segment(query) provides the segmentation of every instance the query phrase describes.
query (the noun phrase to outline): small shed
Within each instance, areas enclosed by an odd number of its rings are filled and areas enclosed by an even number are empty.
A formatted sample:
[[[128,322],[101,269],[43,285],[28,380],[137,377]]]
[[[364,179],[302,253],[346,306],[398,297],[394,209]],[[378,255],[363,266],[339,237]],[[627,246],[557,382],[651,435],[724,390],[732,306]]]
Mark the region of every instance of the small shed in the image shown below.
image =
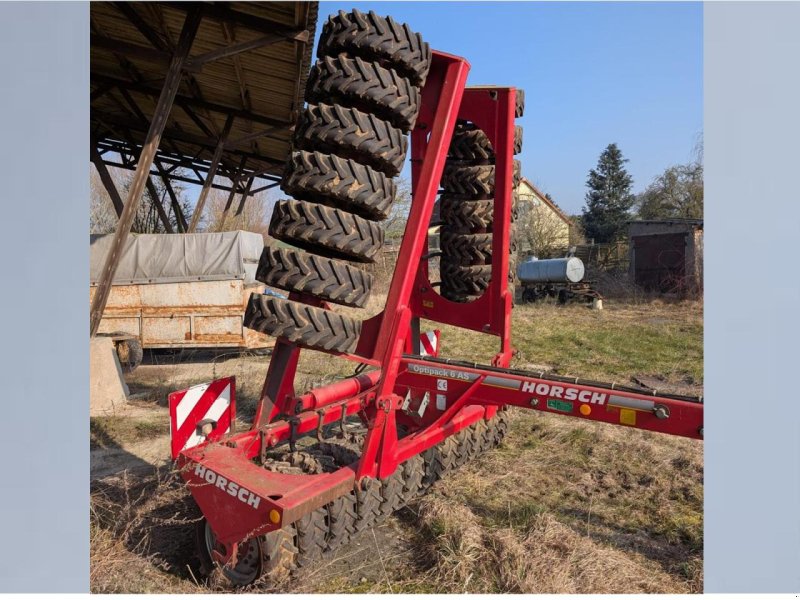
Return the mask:
[[[647,291],[686,295],[696,295],[702,293],[703,285],[703,221],[695,219],[669,219],[665,220],[646,220],[629,222],[630,277],[633,281]]]

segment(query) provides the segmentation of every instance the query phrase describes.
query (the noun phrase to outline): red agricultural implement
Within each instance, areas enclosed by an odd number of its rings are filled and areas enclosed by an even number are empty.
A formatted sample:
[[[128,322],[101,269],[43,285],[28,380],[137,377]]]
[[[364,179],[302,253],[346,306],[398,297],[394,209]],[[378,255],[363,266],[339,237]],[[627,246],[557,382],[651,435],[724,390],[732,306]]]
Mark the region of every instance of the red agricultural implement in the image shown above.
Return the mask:
[[[252,428],[245,432],[227,431],[234,419],[221,413],[234,405],[228,398],[211,418],[195,404],[183,410],[180,425],[189,427],[199,444],[175,447],[177,464],[204,516],[199,545],[235,584],[248,584],[267,571],[278,572],[309,564],[417,495],[452,466],[463,463],[502,439],[507,427],[506,408],[512,406],[697,439],[703,439],[703,405],[700,399],[512,369],[512,292],[510,278],[515,119],[521,99],[514,87],[465,87],[469,65],[463,58],[433,52],[411,141],[413,199],[384,310],[364,322],[353,350],[329,352],[360,364],[352,377],[297,395],[294,383],[301,347],[283,338],[277,338]],[[490,279],[481,296],[456,303],[439,294],[429,274],[428,232],[456,121],[473,123],[486,134],[494,150],[494,192]],[[421,351],[420,319],[458,327],[499,338],[499,349],[489,366],[438,358]],[[327,309],[327,303],[311,295],[291,292],[289,300]],[[360,424],[365,435],[349,434],[351,423]]]

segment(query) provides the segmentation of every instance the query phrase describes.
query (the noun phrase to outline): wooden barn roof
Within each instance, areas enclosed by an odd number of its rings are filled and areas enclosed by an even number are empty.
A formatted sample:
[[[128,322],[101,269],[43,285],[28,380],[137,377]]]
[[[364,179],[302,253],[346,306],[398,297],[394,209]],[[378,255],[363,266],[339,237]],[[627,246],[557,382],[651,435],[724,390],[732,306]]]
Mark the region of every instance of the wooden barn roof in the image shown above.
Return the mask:
[[[151,173],[202,185],[220,138],[226,139],[216,175],[241,182],[254,177],[276,180],[289,152],[291,128],[302,105],[305,80],[309,70],[317,17],[318,2],[202,2],[202,20],[191,47],[189,64],[169,115]],[[92,2],[90,8],[91,30],[91,141],[107,164],[134,169],[186,16],[198,3],[170,2]],[[231,189],[227,179],[217,179],[214,188]],[[123,157],[116,163],[116,152]]]

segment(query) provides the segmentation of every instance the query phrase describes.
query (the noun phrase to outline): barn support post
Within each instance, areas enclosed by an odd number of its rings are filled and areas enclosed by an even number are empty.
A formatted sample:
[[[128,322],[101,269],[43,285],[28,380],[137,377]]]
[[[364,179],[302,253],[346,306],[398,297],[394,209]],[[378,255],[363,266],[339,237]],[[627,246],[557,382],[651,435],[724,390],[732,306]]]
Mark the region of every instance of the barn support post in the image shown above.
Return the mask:
[[[176,217],[176,224],[179,233],[186,233],[187,229],[187,222],[175,192],[171,184],[169,177],[160,161],[154,161],[159,174],[170,198],[173,211]]]
[[[143,193],[167,120],[181,81],[184,66],[202,18],[202,7],[194,7],[187,15],[160,94],[134,177],[112,241],[111,247],[105,261],[101,277],[90,310],[90,335],[94,336],[97,332],[111,289],[112,280],[118,266],[120,258]]]
[[[148,191],[152,197],[156,210],[161,221],[164,226],[166,233],[170,234],[174,232],[168,217],[159,197],[158,192],[152,180],[152,176],[148,176],[146,183]]]
[[[245,203],[247,199],[250,194],[251,189],[255,179],[255,174],[249,180],[243,193],[238,207],[236,212],[236,216],[238,216],[242,213]]]
[[[224,127],[216,146],[209,169],[190,222],[188,230],[189,233],[194,233],[202,215],[205,203],[212,184],[223,153],[228,136],[234,119],[234,115],[229,115],[226,120]]]
[[[104,163],[96,146],[95,139],[90,142],[90,159],[97,170],[103,184],[112,202],[118,217],[122,216],[123,208],[123,202],[110,174],[105,163]]]

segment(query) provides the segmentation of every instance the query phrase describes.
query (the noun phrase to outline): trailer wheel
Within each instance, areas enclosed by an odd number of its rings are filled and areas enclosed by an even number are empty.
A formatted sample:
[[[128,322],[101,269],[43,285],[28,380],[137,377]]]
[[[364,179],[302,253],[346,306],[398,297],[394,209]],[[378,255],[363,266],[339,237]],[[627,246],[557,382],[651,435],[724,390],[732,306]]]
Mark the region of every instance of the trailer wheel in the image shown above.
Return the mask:
[[[318,60],[311,70],[308,80],[305,100],[310,103],[324,102],[349,106],[366,112],[373,113],[405,132],[412,130],[419,110],[420,97],[419,88],[411,83],[410,79],[400,76],[395,70],[384,68],[378,63],[365,61],[358,57],[352,58],[343,53],[335,57],[325,56]]]
[[[422,86],[425,82],[430,66],[431,51],[429,46],[418,33],[413,32],[406,24],[399,24],[390,17],[382,18],[372,11],[366,14],[354,9],[350,14],[340,11],[338,15],[329,17],[322,30],[317,53],[318,57],[336,55],[343,52],[369,60],[373,60],[393,69],[411,80],[414,85]]]
[[[348,306],[361,307],[365,305],[370,293],[373,281],[373,275],[342,261],[318,256],[289,248],[278,248],[268,245],[263,250],[256,273],[256,279],[268,285],[289,291],[295,291],[314,295],[324,300]]]
[[[403,131],[372,114],[339,105],[319,104],[309,104],[299,117],[293,140],[296,148],[311,151],[317,151],[334,154],[343,158],[354,159],[382,172],[391,177],[399,174],[404,164],[407,150],[407,138]]]
[[[288,300],[254,293],[250,297],[244,317],[244,326],[259,332],[278,337],[282,337],[301,346],[341,352],[350,352],[355,349],[361,330],[361,322],[331,311]]]
[[[276,578],[288,576],[294,562],[297,551],[292,541],[291,533],[283,529],[274,531],[257,538],[252,538],[239,547],[239,555],[235,567],[219,567],[211,557],[211,552],[216,544],[216,538],[206,519],[204,517],[196,526],[196,543],[203,572],[212,578],[216,572],[223,576],[233,585],[238,587],[247,586],[263,575],[269,575]]]
[[[126,338],[115,343],[115,348],[120,364],[124,371],[129,372],[133,372],[141,363],[143,359],[143,349],[140,341],[135,338]],[[128,335],[123,333],[111,334],[114,335]]]
[[[275,203],[268,233],[277,239],[320,255],[360,262],[373,262],[383,243],[383,230],[379,224],[342,210],[310,202],[293,200],[282,200]]]
[[[341,208],[367,218],[378,220],[383,220],[387,218],[396,193],[396,185],[394,181],[381,172],[354,160],[341,158],[333,154],[298,150],[292,152],[286,165],[281,183],[281,190],[301,200],[309,200],[337,208]]]

